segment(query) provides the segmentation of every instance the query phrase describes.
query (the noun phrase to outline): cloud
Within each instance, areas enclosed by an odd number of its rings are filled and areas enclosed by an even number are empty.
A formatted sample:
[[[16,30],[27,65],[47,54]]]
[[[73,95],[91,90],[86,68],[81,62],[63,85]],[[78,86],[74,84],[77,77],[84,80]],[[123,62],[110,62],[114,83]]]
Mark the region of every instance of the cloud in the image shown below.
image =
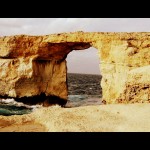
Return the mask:
[[[150,30],[150,19],[148,18],[0,18],[0,34],[1,36],[8,35],[22,34],[37,35],[41,35],[54,33],[67,32],[82,31],[80,30],[87,32],[149,32]]]
[[[98,50],[94,48],[88,48],[90,49],[82,50],[75,50],[68,55],[66,61],[67,59],[68,67],[68,72],[75,73],[73,72],[79,73],[96,74],[100,74],[100,70],[99,65],[100,61],[97,54]]]

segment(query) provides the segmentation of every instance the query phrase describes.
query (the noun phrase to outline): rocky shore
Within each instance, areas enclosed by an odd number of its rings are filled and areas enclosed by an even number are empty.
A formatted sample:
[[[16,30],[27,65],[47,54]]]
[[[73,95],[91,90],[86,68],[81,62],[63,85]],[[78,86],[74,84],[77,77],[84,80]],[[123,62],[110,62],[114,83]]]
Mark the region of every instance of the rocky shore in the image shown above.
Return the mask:
[[[44,108],[39,108],[30,114],[23,115],[19,116],[14,115],[12,116],[0,116],[0,132],[149,132],[150,130],[150,104],[143,103],[145,104],[113,104],[107,105],[91,106],[87,106],[72,108],[62,108],[59,106],[55,106]]]

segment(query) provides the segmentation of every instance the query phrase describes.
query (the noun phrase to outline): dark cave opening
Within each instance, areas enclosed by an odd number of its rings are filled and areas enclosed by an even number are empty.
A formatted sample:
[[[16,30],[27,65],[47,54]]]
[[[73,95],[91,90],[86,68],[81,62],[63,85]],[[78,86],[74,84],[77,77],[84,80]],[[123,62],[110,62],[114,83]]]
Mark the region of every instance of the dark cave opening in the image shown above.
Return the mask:
[[[32,97],[28,97],[24,96],[26,97],[14,98],[14,96],[13,98],[16,102],[20,102],[27,105],[37,105],[37,104],[41,105],[45,107],[58,104],[59,105],[63,107],[64,107],[67,101],[66,100],[54,95],[46,96],[46,94],[44,93],[39,94],[41,95],[30,96]],[[0,98],[6,99],[8,98],[12,98],[12,97],[2,96]]]

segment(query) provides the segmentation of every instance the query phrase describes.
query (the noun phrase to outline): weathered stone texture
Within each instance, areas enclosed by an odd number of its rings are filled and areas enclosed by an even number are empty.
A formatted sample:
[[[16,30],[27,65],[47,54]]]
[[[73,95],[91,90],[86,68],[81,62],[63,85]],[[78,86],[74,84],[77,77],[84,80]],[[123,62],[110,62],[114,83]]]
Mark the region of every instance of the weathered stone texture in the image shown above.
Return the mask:
[[[150,95],[150,79],[149,81],[150,76],[149,71],[150,73],[150,47],[148,39],[147,42],[143,40],[120,40],[116,39],[118,40],[105,41],[105,40],[97,43],[99,51],[99,54],[101,62],[100,66],[102,75],[103,76],[101,84],[103,89],[103,99],[107,101],[109,103],[116,103],[120,102],[127,103],[132,102],[130,103],[137,102],[145,102],[150,100],[150,97],[147,95]]]
[[[95,32],[91,33],[77,32],[69,33],[55,34],[43,36],[31,36],[23,35],[3,37],[0,38],[0,96],[17,97],[19,98],[35,96],[44,93],[48,96],[53,95],[67,100],[67,84],[66,73],[67,75],[66,60],[67,54],[74,50],[82,50],[92,47],[98,48],[98,53],[100,60],[100,69],[103,78],[101,84],[103,92],[103,100],[109,103],[149,102],[150,98],[150,33],[107,33]]]

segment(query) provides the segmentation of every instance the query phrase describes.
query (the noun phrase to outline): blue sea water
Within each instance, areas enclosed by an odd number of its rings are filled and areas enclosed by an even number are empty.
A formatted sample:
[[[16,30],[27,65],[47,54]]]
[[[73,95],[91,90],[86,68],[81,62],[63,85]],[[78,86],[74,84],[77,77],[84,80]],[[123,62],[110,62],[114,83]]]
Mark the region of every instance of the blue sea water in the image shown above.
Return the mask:
[[[65,107],[67,108],[78,107],[96,105],[100,105],[102,104],[101,100],[102,94],[102,89],[101,89],[99,81],[101,80],[101,76],[99,75],[78,74],[68,74],[68,99],[67,103]],[[34,107],[25,105],[22,103],[18,103],[12,99],[8,99],[8,103],[3,103],[1,99],[0,102],[0,115],[7,115],[5,116],[14,115],[18,115],[27,114],[32,112],[36,106]]]
[[[27,108],[23,106],[18,106],[6,104],[0,104],[0,115],[6,116],[15,115],[20,115],[27,114],[32,112],[32,108]]]
[[[68,108],[79,107],[83,106],[96,105],[101,105],[101,99],[100,95],[68,95],[68,101],[65,107]],[[36,106],[34,108],[30,107],[26,107],[26,105],[23,106],[23,103],[22,106],[19,106],[18,103],[14,102],[16,103],[10,102],[10,105],[9,103],[5,104],[4,103],[0,103],[0,115],[7,116],[15,115],[19,115],[28,114],[34,111],[34,109]]]
[[[68,101],[66,105],[66,107],[77,107],[86,106],[97,105],[101,105],[102,103],[101,99],[101,95],[68,95]]]

